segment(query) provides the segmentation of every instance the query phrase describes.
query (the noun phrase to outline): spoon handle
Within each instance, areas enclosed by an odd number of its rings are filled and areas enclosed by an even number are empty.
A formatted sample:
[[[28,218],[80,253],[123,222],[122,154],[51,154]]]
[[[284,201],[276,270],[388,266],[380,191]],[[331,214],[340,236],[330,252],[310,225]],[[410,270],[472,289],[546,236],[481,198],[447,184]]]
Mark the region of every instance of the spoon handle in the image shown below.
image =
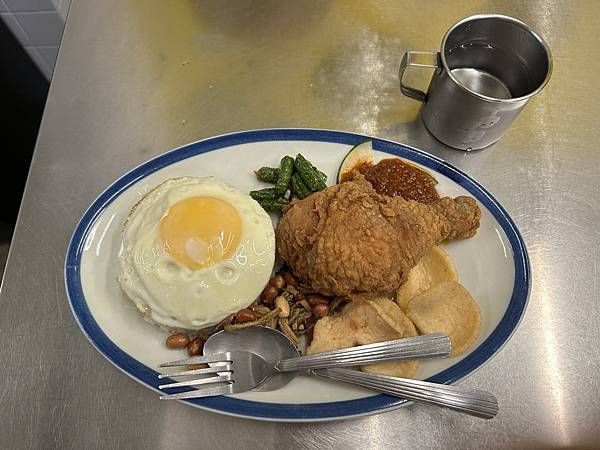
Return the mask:
[[[324,369],[313,371],[317,375],[327,378],[350,383],[409,400],[445,407],[466,414],[486,419],[494,418],[498,412],[498,401],[494,395],[486,391],[464,389],[460,387],[433,383],[429,382],[361,372],[356,370],[340,369]]]
[[[442,333],[433,333],[431,334],[384,342],[365,345],[305,356],[280,360],[275,364],[275,368],[281,372],[297,371],[371,364],[395,360],[424,359],[448,356],[451,350],[451,344],[448,336]]]

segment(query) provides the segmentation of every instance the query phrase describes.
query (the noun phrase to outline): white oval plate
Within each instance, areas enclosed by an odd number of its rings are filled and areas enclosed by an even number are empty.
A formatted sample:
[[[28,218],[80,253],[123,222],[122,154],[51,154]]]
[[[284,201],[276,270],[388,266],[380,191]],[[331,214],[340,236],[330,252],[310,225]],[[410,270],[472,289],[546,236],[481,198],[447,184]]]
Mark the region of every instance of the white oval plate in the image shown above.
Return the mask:
[[[121,227],[131,208],[146,192],[166,179],[181,176],[214,176],[246,192],[263,186],[254,176],[253,170],[265,165],[276,166],[283,155],[301,153],[329,175],[329,184],[333,184],[341,160],[354,145],[371,139],[378,159],[395,155],[412,161],[428,169],[438,180],[438,191],[443,196],[471,195],[477,199],[482,211],[480,230],[474,238],[448,243],[445,247],[458,268],[460,280],[478,302],[482,313],[481,333],[471,351],[462,357],[425,361],[421,365],[416,378],[451,384],[471,373],[487,361],[511,336],[524,312],[530,287],[529,262],[523,241],[512,220],[496,200],[471,178],[442,160],[416,149],[397,143],[345,132],[309,129],[271,129],[235,133],[199,141],[171,151],[143,164],[117,180],[96,199],[83,216],[74,233],[67,254],[65,270],[66,287],[72,310],[82,330],[95,347],[113,364],[140,382],[157,391],[158,381],[156,367],[162,362],[186,356],[165,347],[166,332],[147,323],[122,293],[116,281],[118,267],[117,257],[121,249]],[[334,420],[385,411],[406,404],[405,400],[307,376],[297,376],[287,387],[271,392],[255,392],[185,401],[191,405],[221,413],[265,420],[292,421]]]

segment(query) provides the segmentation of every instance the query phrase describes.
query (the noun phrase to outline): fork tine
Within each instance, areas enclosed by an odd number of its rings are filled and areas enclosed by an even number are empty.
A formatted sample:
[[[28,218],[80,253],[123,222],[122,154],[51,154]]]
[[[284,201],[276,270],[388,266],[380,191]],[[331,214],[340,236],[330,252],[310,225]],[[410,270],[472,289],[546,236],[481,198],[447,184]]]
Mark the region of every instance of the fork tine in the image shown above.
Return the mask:
[[[179,360],[163,363],[158,366],[162,368],[165,367],[171,367],[184,365],[197,364],[227,362],[232,362],[229,353],[219,353],[215,354],[206,356],[196,356],[186,359]]]
[[[233,385],[228,383],[221,386],[214,386],[206,387],[199,389],[195,389],[188,391],[180,393],[160,396],[160,400],[179,400],[197,398],[212,396],[232,394],[233,392]]]
[[[193,386],[205,384],[219,383],[221,382],[232,381],[231,373],[226,373],[228,374],[203,378],[192,380],[161,385],[158,386],[159,389],[165,389],[178,387]]]
[[[194,369],[179,372],[163,374],[159,374],[158,377],[160,379],[171,377],[175,377],[191,375],[198,375],[230,371],[231,369],[230,364],[220,364],[208,368]]]

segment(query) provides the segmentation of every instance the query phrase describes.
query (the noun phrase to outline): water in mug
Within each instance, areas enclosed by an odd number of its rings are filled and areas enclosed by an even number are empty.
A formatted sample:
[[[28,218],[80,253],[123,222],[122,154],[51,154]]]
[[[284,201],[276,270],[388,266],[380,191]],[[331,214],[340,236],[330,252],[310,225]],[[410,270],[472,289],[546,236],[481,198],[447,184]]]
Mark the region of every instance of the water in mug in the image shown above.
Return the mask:
[[[499,99],[506,99],[525,95],[531,87],[532,81],[526,66],[522,63],[516,55],[507,52],[486,43],[479,43],[475,42],[458,46],[448,50],[446,54],[446,60],[451,72],[460,83],[473,91],[486,96]]]

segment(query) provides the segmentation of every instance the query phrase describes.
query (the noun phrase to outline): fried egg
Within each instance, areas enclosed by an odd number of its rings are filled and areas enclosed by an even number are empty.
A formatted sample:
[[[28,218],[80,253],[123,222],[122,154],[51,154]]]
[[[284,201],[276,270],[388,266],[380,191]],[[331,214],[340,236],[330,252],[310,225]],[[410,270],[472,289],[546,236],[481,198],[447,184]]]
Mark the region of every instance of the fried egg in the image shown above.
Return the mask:
[[[199,329],[216,324],[228,315],[248,306],[255,300],[268,281],[274,265],[275,251],[274,231],[270,217],[251,197],[212,177],[200,178],[185,177],[167,180],[145,195],[132,209],[124,225],[122,249],[119,254],[120,269],[118,281],[123,291],[149,321],[171,328]]]

